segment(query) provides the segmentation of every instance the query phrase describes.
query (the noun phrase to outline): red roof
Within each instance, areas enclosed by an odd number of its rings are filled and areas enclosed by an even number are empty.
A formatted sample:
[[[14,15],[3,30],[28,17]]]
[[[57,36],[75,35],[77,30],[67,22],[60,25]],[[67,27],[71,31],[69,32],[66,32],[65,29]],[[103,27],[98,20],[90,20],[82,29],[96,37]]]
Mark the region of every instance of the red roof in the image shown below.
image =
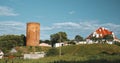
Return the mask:
[[[87,37],[87,39],[90,39],[92,37],[102,38],[107,35],[111,35],[112,34],[114,39],[116,39],[116,38],[113,32],[108,30],[107,28],[101,27],[99,28],[94,32]]]

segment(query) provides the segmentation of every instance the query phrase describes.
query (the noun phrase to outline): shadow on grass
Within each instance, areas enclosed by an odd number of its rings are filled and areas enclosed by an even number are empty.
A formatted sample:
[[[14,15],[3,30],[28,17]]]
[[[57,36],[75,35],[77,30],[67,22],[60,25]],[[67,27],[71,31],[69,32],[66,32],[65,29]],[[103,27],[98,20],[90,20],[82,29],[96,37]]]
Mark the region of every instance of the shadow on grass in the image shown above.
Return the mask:
[[[51,62],[49,63],[120,63],[120,60],[109,60],[102,59],[98,60],[94,60],[82,61],[67,61],[63,60]]]

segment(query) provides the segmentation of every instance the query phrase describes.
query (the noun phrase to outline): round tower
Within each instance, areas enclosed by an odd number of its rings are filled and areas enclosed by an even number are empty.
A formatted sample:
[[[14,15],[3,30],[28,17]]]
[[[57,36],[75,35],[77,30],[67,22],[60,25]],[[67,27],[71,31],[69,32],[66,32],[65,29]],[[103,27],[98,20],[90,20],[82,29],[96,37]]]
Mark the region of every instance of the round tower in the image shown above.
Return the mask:
[[[40,23],[32,22],[30,22],[28,23],[27,24],[26,37],[26,45],[29,46],[39,46],[40,34]]]

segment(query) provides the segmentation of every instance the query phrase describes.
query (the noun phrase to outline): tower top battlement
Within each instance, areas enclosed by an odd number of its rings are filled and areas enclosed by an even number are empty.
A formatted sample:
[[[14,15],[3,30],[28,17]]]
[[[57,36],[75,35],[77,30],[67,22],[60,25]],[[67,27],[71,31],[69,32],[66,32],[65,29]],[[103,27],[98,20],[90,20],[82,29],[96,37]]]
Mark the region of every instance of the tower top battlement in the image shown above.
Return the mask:
[[[26,24],[39,24],[40,26],[40,23],[36,22],[29,22]]]

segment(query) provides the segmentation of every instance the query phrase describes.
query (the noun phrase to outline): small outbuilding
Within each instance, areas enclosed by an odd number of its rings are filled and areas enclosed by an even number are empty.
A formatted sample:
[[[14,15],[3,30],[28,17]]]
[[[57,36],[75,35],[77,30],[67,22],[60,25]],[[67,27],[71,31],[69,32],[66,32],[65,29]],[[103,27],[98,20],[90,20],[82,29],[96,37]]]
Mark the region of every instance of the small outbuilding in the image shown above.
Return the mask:
[[[4,55],[4,54],[0,49],[0,59],[2,59]]]
[[[51,47],[52,46],[46,43],[40,43],[39,46]]]

